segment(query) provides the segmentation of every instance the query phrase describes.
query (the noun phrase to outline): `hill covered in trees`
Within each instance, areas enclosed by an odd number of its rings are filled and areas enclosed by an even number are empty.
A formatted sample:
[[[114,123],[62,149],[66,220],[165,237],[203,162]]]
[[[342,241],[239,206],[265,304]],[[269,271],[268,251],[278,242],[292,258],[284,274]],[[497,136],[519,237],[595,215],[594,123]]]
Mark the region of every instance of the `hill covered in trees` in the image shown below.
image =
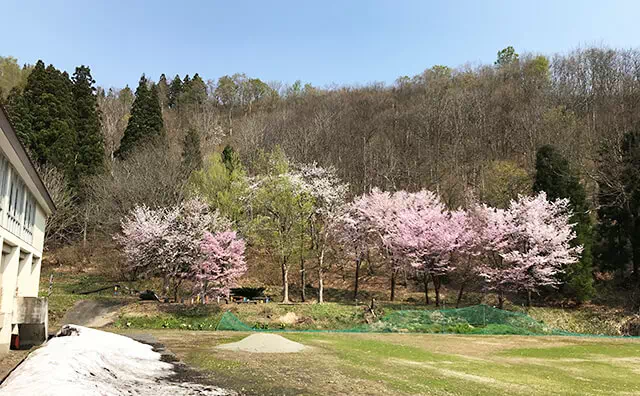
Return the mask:
[[[335,170],[335,176],[348,186],[347,200],[377,188],[388,191],[433,190],[450,210],[482,203],[505,210],[513,199],[543,191],[551,199],[568,198],[576,235],[573,245],[583,246],[581,259],[562,274],[561,295],[581,301],[596,297],[599,284],[615,282],[635,293],[640,282],[640,126],[640,51],[590,47],[552,56],[516,53],[511,46],[498,52],[495,64],[453,68],[436,65],[415,76],[400,76],[393,85],[377,84],[320,88],[298,82],[286,85],[237,74],[204,80],[200,75],[167,77],[163,75],[155,82],[143,75],[134,93],[130,88],[97,88],[88,67],[77,67],[73,77],[41,62],[20,68],[12,58],[0,58],[0,77],[0,88],[13,123],[35,160],[41,165],[61,209],[50,224],[48,244],[51,248],[81,241],[109,241],[120,229],[120,221],[138,204],[155,208],[176,206],[197,191],[216,209],[230,219],[248,240],[248,265],[270,263],[263,240],[274,237],[255,231],[255,223],[242,221],[253,211],[242,203],[245,176],[250,181],[308,164]],[[316,245],[312,234],[290,253],[302,270]],[[329,260],[344,266],[359,266],[334,249]],[[282,197],[268,195],[276,189],[262,191],[266,201]],[[442,281],[457,283],[453,276]]]

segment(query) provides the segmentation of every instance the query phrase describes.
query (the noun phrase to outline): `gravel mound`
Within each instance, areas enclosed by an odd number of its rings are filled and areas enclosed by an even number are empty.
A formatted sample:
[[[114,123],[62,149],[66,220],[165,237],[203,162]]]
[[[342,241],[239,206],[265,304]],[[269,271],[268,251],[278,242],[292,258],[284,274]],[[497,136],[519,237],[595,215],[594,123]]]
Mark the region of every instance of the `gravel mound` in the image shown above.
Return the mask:
[[[258,334],[253,334],[235,343],[223,344],[215,348],[234,351],[240,351],[256,353],[293,353],[303,351],[306,347],[302,344],[289,340],[279,335],[263,333],[256,333]]]

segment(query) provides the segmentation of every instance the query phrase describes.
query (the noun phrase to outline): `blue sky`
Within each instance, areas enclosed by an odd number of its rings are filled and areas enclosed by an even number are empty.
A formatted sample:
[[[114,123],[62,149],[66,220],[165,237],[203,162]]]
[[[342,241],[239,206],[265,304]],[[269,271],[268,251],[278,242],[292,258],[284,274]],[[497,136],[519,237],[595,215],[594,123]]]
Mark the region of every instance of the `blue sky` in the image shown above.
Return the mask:
[[[0,55],[17,57],[21,63],[34,63],[38,58],[70,72],[79,64],[89,64],[99,85],[114,86],[135,85],[143,72],[155,80],[162,72],[169,76],[199,73],[205,78],[216,78],[222,75],[243,72],[266,81],[276,80],[292,82],[298,79],[319,86],[334,84],[364,84],[375,81],[391,82],[401,75],[413,75],[436,64],[452,66],[493,62],[498,49],[513,45],[517,51],[551,54],[593,44],[621,48],[640,48],[640,1],[546,0],[526,1],[508,0],[408,1],[343,0],[293,1],[264,0],[248,1],[149,1],[1,0],[0,5],[3,37],[0,41]]]

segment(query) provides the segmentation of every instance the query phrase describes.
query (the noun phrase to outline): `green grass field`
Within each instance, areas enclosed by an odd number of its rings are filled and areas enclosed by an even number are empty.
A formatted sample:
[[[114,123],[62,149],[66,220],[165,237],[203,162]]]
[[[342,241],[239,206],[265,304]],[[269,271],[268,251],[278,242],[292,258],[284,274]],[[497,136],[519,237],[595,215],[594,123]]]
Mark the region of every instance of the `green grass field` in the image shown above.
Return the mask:
[[[538,395],[557,394],[580,395],[640,394],[640,339],[580,337],[445,335],[432,334],[322,333],[280,333],[286,337],[312,347],[303,353],[278,355],[238,353],[216,350],[215,345],[241,339],[247,333],[206,331],[215,327],[224,311],[230,309],[241,320],[251,326],[288,330],[353,328],[363,323],[363,307],[345,303],[283,305],[279,304],[190,306],[137,301],[136,296],[114,295],[112,290],[86,295],[77,294],[113,283],[99,276],[87,274],[56,273],[50,304],[50,317],[54,326],[76,301],[87,298],[115,299],[125,305],[112,331],[153,334],[182,360],[200,370],[217,384],[248,394],[296,395],[301,394],[317,395],[334,394],[357,395],[486,395],[507,394]],[[586,307],[576,310],[566,310],[555,308],[533,308],[528,312],[532,317],[558,329],[598,334],[616,334],[616,325],[624,313],[601,307]],[[420,309],[415,304],[380,302],[385,314],[407,308]],[[140,282],[129,285],[140,289],[158,286]],[[44,273],[40,292],[46,296],[48,283]],[[297,319],[293,322],[283,323],[292,313]]]
[[[285,337],[312,347],[307,351],[295,354],[256,354],[216,350],[215,345],[241,339],[246,333],[161,330],[150,330],[153,334],[182,360],[198,369],[221,385],[250,394],[292,395],[297,394],[319,395],[334,394],[357,395],[484,395],[510,394],[521,395],[549,395],[554,394],[579,395],[640,394],[640,340],[613,338],[433,335],[417,334],[346,334],[324,333],[282,333]]]

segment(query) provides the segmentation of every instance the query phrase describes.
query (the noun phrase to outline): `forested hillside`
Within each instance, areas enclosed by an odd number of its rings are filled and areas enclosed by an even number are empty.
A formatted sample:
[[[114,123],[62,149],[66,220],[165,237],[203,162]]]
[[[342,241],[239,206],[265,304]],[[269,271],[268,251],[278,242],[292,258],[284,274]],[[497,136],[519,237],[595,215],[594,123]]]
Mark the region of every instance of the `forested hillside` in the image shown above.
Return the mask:
[[[550,201],[566,199],[563,212],[574,233],[564,246],[567,266],[556,272],[557,280],[504,290],[515,293],[526,292],[583,302],[613,289],[636,297],[640,276],[640,51],[590,47],[556,55],[521,54],[509,47],[498,52],[494,65],[434,66],[415,76],[401,76],[391,85],[376,83],[359,86],[314,87],[299,81],[289,85],[239,74],[229,76],[181,75],[142,76],[136,89],[99,87],[86,66],[78,67],[71,76],[41,62],[20,68],[14,58],[0,58],[0,94],[17,131],[39,166],[59,208],[48,229],[47,247],[52,251],[75,245],[92,265],[125,268],[131,263],[119,253],[113,237],[121,232],[121,221],[137,207],[180,212],[191,199],[199,199],[224,219],[213,228],[246,238],[248,273],[264,282],[272,278],[255,275],[264,272],[302,270],[295,284],[317,284],[323,273],[356,273],[355,290],[361,265],[395,283],[401,267],[388,243],[354,254],[347,252],[357,242],[341,239],[330,223],[332,199],[344,203],[374,197],[379,191],[432,191],[451,214],[459,208],[470,212],[480,204],[515,216],[521,206],[541,207],[539,191]],[[488,286],[488,271],[461,271],[460,263],[436,276],[425,264],[406,271],[416,291],[443,283],[462,289],[497,291]],[[326,197],[317,190],[345,191],[340,197]],[[306,277],[305,263],[313,268],[314,277]],[[519,195],[539,197],[519,201]],[[580,245],[580,258],[571,259]]]

